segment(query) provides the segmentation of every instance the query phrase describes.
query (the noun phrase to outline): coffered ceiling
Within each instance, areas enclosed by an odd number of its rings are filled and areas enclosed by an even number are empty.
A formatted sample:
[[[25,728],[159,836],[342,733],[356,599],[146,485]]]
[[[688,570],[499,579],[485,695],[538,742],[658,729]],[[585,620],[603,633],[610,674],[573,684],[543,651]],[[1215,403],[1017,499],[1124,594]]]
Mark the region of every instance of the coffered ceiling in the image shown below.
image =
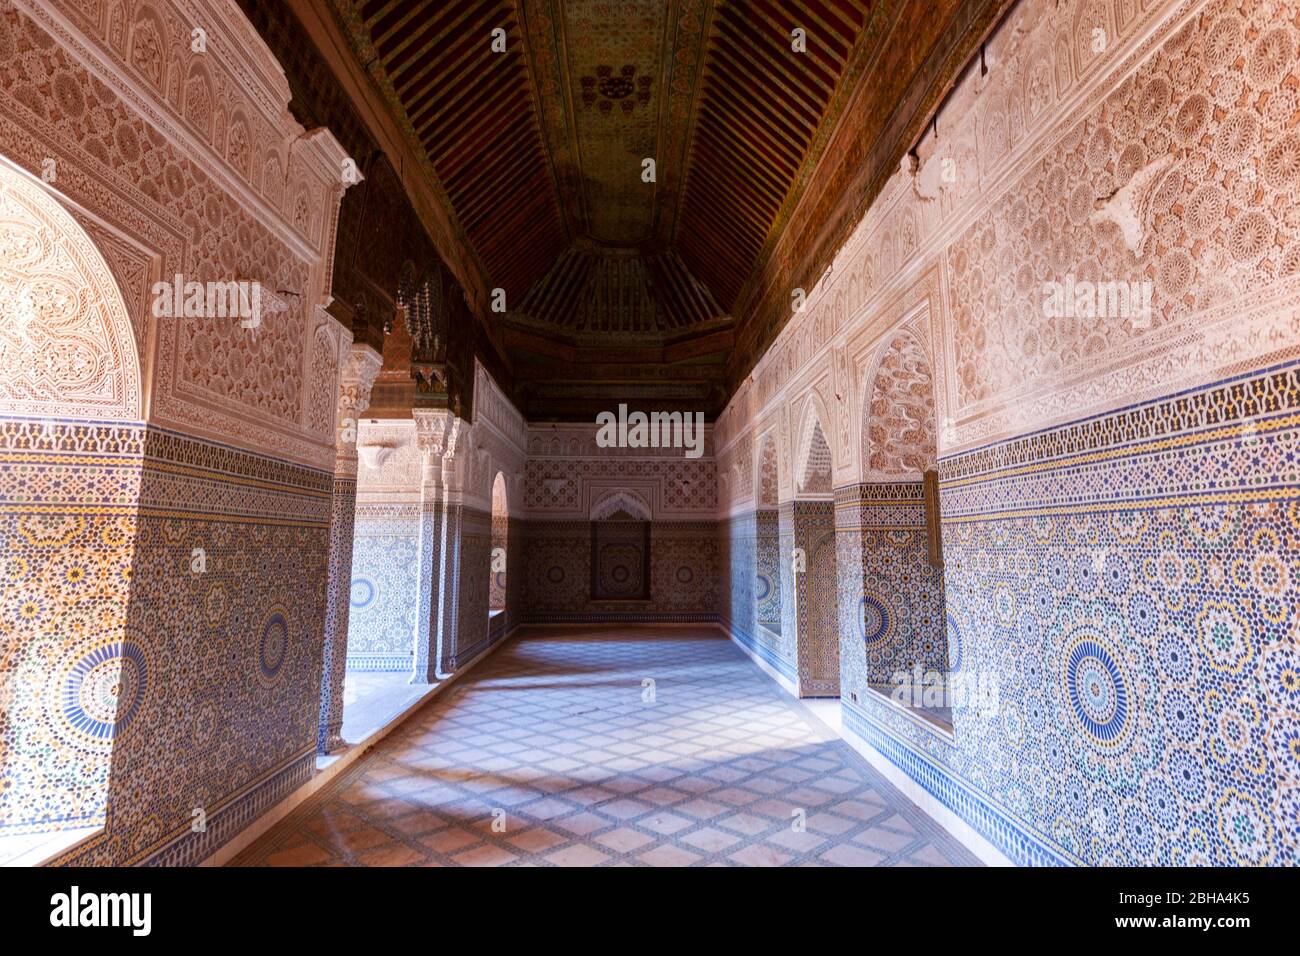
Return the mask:
[[[504,290],[505,312],[493,315],[513,369],[516,396],[531,418],[585,418],[616,403],[719,412],[745,363],[734,354],[739,332],[752,353],[781,323],[763,314],[762,286],[783,231],[812,183],[837,171],[819,169],[833,137],[890,141],[867,152],[873,163],[895,165],[944,87],[986,30],[997,0],[508,0],[332,0],[353,51],[412,142],[427,158],[429,175],[491,288]],[[859,129],[841,130],[841,118],[872,81],[898,92],[854,113]],[[813,276],[826,250],[802,240],[781,266]]]

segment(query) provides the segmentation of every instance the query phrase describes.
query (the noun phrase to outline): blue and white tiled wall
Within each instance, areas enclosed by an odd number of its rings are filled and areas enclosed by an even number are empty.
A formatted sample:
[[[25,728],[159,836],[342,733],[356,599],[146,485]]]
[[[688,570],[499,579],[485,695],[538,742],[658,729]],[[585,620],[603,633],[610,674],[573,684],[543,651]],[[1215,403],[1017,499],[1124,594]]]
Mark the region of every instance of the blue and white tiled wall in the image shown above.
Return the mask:
[[[347,669],[353,671],[408,672],[412,669],[416,608],[413,597],[417,592],[416,576],[419,563],[419,505],[411,503],[359,506],[355,523],[348,635]]]
[[[960,647],[960,669],[996,675],[1000,702],[992,717],[956,709],[951,739],[869,696],[844,705],[846,722],[1017,863],[1295,865],[1300,834],[1300,529],[1300,366],[1292,364],[949,458],[941,462],[946,585],[950,641]]]

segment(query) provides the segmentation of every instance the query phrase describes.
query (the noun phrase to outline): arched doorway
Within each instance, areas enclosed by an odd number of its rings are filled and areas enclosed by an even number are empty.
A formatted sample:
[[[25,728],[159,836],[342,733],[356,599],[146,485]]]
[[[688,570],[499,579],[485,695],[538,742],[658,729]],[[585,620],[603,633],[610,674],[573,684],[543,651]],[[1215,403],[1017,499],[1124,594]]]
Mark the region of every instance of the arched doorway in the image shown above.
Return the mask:
[[[603,495],[591,508],[591,601],[649,601],[651,594],[651,530],[652,512],[648,503],[632,491],[620,490]]]
[[[149,700],[151,676],[147,648],[129,635],[127,624],[144,435],[141,372],[130,315],[110,270],[90,237],[44,186],[0,159],[0,702],[0,859],[12,858],[13,839],[40,840],[38,835],[100,827],[105,821],[112,750]]]
[[[911,331],[900,331],[883,348],[866,392],[863,425],[862,547],[863,589],[858,616],[869,688],[947,728],[952,725],[946,692],[951,656],[946,630],[937,489],[934,385],[931,360],[920,338]]]
[[[504,629],[508,598],[507,580],[508,568],[509,517],[505,477],[502,472],[497,472],[493,483],[491,503],[491,533],[489,603],[490,637],[498,627]]]
[[[781,513],[783,539],[788,540],[791,585],[785,589],[791,607],[781,606],[785,624],[795,636],[798,691],[800,697],[838,697],[840,685],[835,515],[832,487],[833,461],[822,423],[828,420],[825,409],[814,395],[805,406],[796,457],[794,500]]]

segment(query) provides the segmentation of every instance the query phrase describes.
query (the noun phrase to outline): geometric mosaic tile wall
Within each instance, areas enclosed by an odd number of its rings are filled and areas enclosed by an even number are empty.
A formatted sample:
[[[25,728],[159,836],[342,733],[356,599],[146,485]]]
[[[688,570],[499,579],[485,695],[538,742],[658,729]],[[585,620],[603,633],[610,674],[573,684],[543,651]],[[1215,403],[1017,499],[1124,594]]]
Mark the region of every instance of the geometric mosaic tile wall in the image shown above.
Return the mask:
[[[908,761],[924,753],[930,767],[916,770],[938,795],[1024,862],[1048,856],[1088,864],[1297,865],[1300,834],[1300,572],[1299,367],[1293,364],[941,461],[948,613],[955,668],[996,675],[1001,693],[997,716],[954,710],[954,742],[868,697],[845,715],[868,737]],[[1016,839],[996,838],[1008,822]]]
[[[459,667],[487,649],[489,642],[489,602],[491,570],[492,514],[463,505],[460,512],[458,631],[455,645],[447,662],[449,670]]]
[[[717,493],[718,476],[704,432],[700,457],[690,458],[682,448],[601,447],[594,425],[531,426],[522,483],[525,519],[520,527],[524,545],[522,605],[527,623],[629,621],[714,621],[719,612]],[[642,522],[651,522],[648,551]],[[599,558],[593,570],[593,546]]]
[[[778,513],[775,508],[764,508],[755,511],[756,539],[755,566],[756,574],[754,597],[756,604],[755,616],[757,621],[779,630],[781,618],[781,588],[780,583],[782,571],[779,548],[779,528]]]
[[[522,599],[526,622],[673,621],[716,620],[718,596],[718,557],[717,524],[712,521],[656,521],[650,526],[649,555],[643,555],[639,528],[625,546],[637,552],[629,556],[628,567],[649,569],[648,598],[630,598],[592,599],[592,521],[531,521],[522,522],[524,589]],[[610,557],[610,588],[622,580],[617,561]],[[628,522],[602,522],[623,527]]]
[[[346,665],[348,670],[397,672],[410,671],[413,665],[414,637],[416,622],[416,578],[419,562],[419,503],[358,504],[354,535]]]
[[[0,682],[0,835],[99,825],[104,822],[113,743],[129,731],[153,680],[143,647],[127,637],[128,599],[137,528],[137,511],[144,426],[121,423],[51,423],[34,420],[0,419],[0,630],[3,634]]]
[[[719,613],[721,621],[730,632],[749,646],[754,644],[756,631],[755,623],[754,576],[756,545],[752,513],[741,512],[719,521],[719,569],[727,574],[720,597]]]
[[[922,482],[861,483],[836,490],[836,521],[842,568],[840,621],[843,693],[862,696],[870,685],[893,685],[896,672],[903,671],[910,682],[918,665],[923,675],[933,671],[944,675],[948,670],[948,653],[944,611],[944,573],[930,564]]]
[[[82,863],[193,862],[209,852],[312,773],[322,660],[321,649],[333,475],[152,428],[147,431],[125,637],[135,676],[118,688],[118,724],[126,726],[113,745],[105,831],[61,861]],[[196,547],[206,555],[205,571],[191,570]],[[206,829],[193,829],[198,810]]]

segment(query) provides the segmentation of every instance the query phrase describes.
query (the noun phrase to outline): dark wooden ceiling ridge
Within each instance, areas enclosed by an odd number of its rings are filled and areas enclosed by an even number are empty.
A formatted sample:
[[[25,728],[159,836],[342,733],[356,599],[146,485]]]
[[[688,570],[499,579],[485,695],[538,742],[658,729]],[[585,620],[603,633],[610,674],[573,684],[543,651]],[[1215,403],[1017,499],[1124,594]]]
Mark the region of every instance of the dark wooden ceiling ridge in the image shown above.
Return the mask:
[[[729,83],[728,92],[735,90],[765,91],[769,95],[754,105],[766,107],[768,112],[780,112],[793,134],[805,138],[815,129],[820,115],[818,105],[828,98],[822,90],[801,90],[788,81],[795,73],[785,73],[785,65],[773,64],[754,55],[754,49],[728,36],[719,35],[719,45],[711,49],[706,74],[722,73],[722,82]],[[789,57],[797,57],[801,54],[790,50]]]
[[[832,95],[835,85],[835,76],[808,62],[808,54],[794,52],[788,31],[783,34],[775,23],[766,31],[757,28],[752,20],[722,17],[717,21],[718,39],[727,41],[735,47],[729,47],[720,42],[719,49],[727,50],[735,57],[747,54],[751,66],[758,66],[757,60],[770,71],[765,74],[775,83],[785,88],[796,103],[808,97],[825,100]],[[804,90],[803,94],[794,88],[795,83]],[[801,69],[791,69],[797,60]],[[809,118],[815,123],[815,115]]]
[[[513,0],[468,0],[458,3],[401,0],[366,4],[362,15],[387,79],[423,147],[492,284],[520,295],[564,248],[568,238],[551,178],[550,160],[533,102],[531,81],[520,12]],[[505,53],[492,52],[489,43],[492,29],[505,28],[509,40]]]
[[[780,114],[770,111],[764,112],[755,105],[747,103],[727,104],[710,91],[706,91],[699,99],[699,112],[711,111],[716,108],[721,109],[731,108],[741,113],[751,121],[750,128],[764,134],[763,143],[772,152],[783,153],[787,158],[787,164],[800,154],[800,141],[797,134],[785,124]],[[720,113],[715,116],[725,125],[725,113]]]
[[[769,221],[770,217],[764,217],[754,208],[758,200],[753,189],[743,192],[743,187],[737,184],[734,177],[725,177],[715,169],[707,168],[697,173],[700,183],[692,182],[687,191],[687,201],[691,200],[697,190],[702,190],[714,209],[729,209],[729,223],[733,225],[746,220],[756,229],[763,229],[763,223]],[[708,158],[708,150],[703,150],[704,158]],[[731,249],[732,255],[739,250]],[[726,250],[719,250],[720,256]]]
[[[718,95],[716,91],[710,90],[701,96],[696,122],[729,144],[749,161],[750,153],[759,153],[761,158],[773,166],[772,175],[780,181],[797,173],[805,147],[789,129],[788,116],[782,116],[773,104],[766,104],[762,107],[753,104],[733,105]],[[783,196],[785,189],[778,189]]]
[[[787,38],[794,28],[804,28],[808,54],[827,63],[828,68],[838,73],[841,64],[848,58],[865,20],[861,17],[850,17],[851,23],[839,20],[827,7],[813,0],[800,2],[797,18],[784,11],[777,11],[768,0],[750,0],[753,10],[758,12],[769,23],[777,27],[784,27]],[[852,6],[845,4],[841,9],[852,10]]]
[[[718,258],[715,279],[722,281],[725,287],[724,291],[734,295],[734,290],[739,288],[743,281],[743,267],[735,265],[735,258],[730,257],[726,260]],[[683,255],[693,258],[697,256],[703,257],[708,256],[713,248],[711,237],[689,231],[683,234],[678,245]],[[742,243],[747,241],[741,235],[737,234],[731,237],[733,242]]]
[[[789,215],[797,205],[803,189],[807,182],[811,166],[815,166],[822,148],[829,139],[829,132],[822,127],[837,98],[847,98],[850,91],[845,89],[844,82],[856,59],[863,54],[862,39],[864,34],[859,30],[852,53],[844,63],[834,96],[822,107],[817,126],[805,141],[798,172],[791,178],[788,190],[772,212],[772,218],[757,240],[758,249],[746,267],[742,264],[744,277],[735,289],[730,305],[734,314],[741,315],[745,310],[747,299],[746,289],[752,288],[756,276],[764,271],[767,259],[771,256],[777,238],[782,230],[782,223],[789,222]],[[818,42],[816,36],[809,35],[809,50]]]
[[[763,164],[754,162],[752,157],[741,151],[740,145],[734,137],[726,135],[731,132],[721,125],[723,121],[712,113],[708,107],[700,113],[701,120],[707,120],[708,124],[701,135],[707,138],[707,142],[697,144],[697,151],[714,150],[725,155],[726,159],[739,166],[752,166],[752,176],[749,181],[758,188],[765,189],[778,207],[783,194],[780,188],[781,182],[777,172],[784,170],[790,175],[797,171],[797,166],[774,156],[760,143],[758,149],[778,170],[764,169]]]
[[[674,330],[717,318],[720,312],[710,293],[687,270],[679,255],[671,250],[665,253],[647,259],[652,284],[651,289],[653,295],[657,291],[671,303],[666,312]]]
[[[560,316],[573,313],[591,267],[590,259],[572,248],[561,253],[555,265],[535,283],[525,296],[521,306],[521,311],[539,320],[561,325]]]
[[[515,319],[553,325],[578,331],[645,334],[674,332],[726,318],[704,283],[691,275],[683,259],[673,250],[634,257],[601,254],[573,246],[560,255],[550,269],[531,287],[514,314]],[[631,316],[627,321],[618,322],[619,315]]]
[[[408,111],[413,114],[428,112],[428,104],[439,99],[449,100],[453,98],[455,91],[475,82],[473,75],[493,72],[483,68],[490,62],[495,69],[501,62],[519,60],[518,51],[507,48],[506,53],[495,53],[485,50],[486,25],[482,33],[466,32],[459,44],[448,48],[442,56],[429,56],[423,64],[400,83],[395,82],[394,87],[402,101],[410,104]],[[516,25],[510,17],[500,23],[507,28]]]
[[[688,163],[674,240],[692,273],[705,282],[723,308],[732,311],[768,249],[794,194],[802,186],[821,126],[836,101],[860,44],[867,15],[861,3],[748,0],[744,3],[721,0],[711,21],[700,91],[693,110]],[[807,50],[797,51],[791,45],[796,27],[806,31]]]
[[[463,166],[472,165],[473,161],[467,153],[475,146],[485,147],[495,136],[499,128],[499,118],[529,116],[528,109],[510,96],[498,96],[504,92],[499,87],[510,85],[512,77],[502,72],[473,96],[461,96],[455,99],[455,113],[448,114],[445,124],[435,126],[432,122],[416,128],[422,142],[426,140],[439,145],[437,152],[445,156],[447,166],[446,179],[455,176]],[[482,103],[494,103],[498,104],[488,121],[473,116]],[[461,147],[461,156],[457,155],[453,147]]]
[[[700,164],[687,188],[687,195],[693,214],[688,226],[695,224],[701,219],[698,215],[702,203],[712,217],[718,209],[731,207],[731,215],[725,224],[734,228],[748,226],[759,231],[770,218],[770,207],[776,206],[769,189],[744,180],[747,170],[737,164],[733,157],[726,155],[729,151],[715,146],[711,140],[704,140],[696,152]],[[720,228],[722,221],[710,219],[705,224]],[[719,255],[735,251],[724,248],[719,250]]]
[[[539,161],[536,151],[524,146],[518,150],[498,150],[492,153],[493,159],[477,165],[467,165],[464,176],[448,177],[448,192],[464,195],[464,202],[460,203],[461,217],[467,226],[484,220],[484,216],[497,211],[499,200],[519,187],[519,179],[503,176],[502,173],[514,173]],[[529,124],[527,116],[517,116],[511,124],[502,128],[494,141],[515,139]]]
[[[436,70],[450,57],[462,55],[467,46],[489,51],[487,45],[492,27],[507,25],[505,21],[511,18],[509,0],[477,0],[471,5],[444,4],[440,10],[417,27],[404,32],[398,28],[376,40],[376,46],[395,89],[402,92],[431,65]],[[457,36],[460,40],[443,50],[438,50],[437,41]],[[422,62],[426,57],[434,62],[428,65]]]
[[[499,264],[498,287],[506,290],[508,297],[519,295],[550,265],[565,245],[565,237],[558,222],[548,220],[543,231],[524,226],[528,218],[538,209],[550,203],[543,190],[537,189],[512,222],[493,238],[493,251],[499,242],[504,248],[497,260]],[[520,242],[520,236],[527,232],[528,242]]]
[[[500,198],[501,194],[508,191],[517,184],[517,180],[495,178],[502,172],[512,172],[537,160],[537,147],[531,143],[518,150],[491,149],[505,142],[519,142],[522,134],[527,133],[532,126],[531,119],[526,113],[517,112],[512,116],[505,116],[493,121],[491,139],[478,154],[487,158],[474,163],[465,163],[445,176],[446,182],[455,184],[455,189],[468,195],[461,215],[467,220],[473,218],[476,209]],[[475,200],[468,198],[479,185],[484,186]]]
[[[366,0],[358,5],[362,20],[372,29],[371,24],[377,24],[385,32],[391,31],[395,26],[439,0]]]

